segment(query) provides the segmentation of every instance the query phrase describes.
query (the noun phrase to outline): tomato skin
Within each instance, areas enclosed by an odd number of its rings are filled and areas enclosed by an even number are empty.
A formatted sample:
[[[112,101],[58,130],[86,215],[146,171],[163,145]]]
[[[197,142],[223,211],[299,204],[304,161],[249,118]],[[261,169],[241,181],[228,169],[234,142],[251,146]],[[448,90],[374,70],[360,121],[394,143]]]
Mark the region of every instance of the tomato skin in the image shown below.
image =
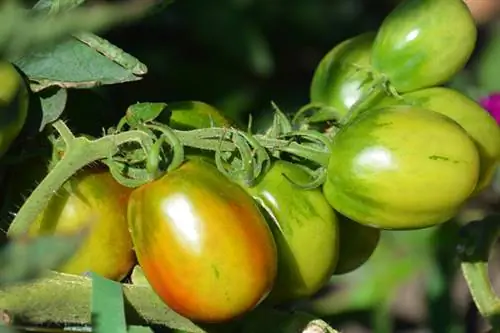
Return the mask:
[[[348,273],[355,270],[363,265],[371,257],[378,245],[382,230],[357,223],[338,213],[339,219],[339,232],[340,236],[339,259],[334,272],[335,275],[340,275]]]
[[[48,205],[30,227],[29,234],[35,236],[66,233],[76,231],[92,223],[90,233],[80,248],[72,258],[57,270],[66,273],[79,275],[91,271],[113,280],[120,281],[130,272],[136,262],[127,222],[127,204],[131,189],[125,187],[118,183],[106,169],[87,168],[74,175],[59,191],[50,201]]]
[[[476,144],[479,153],[481,166],[480,177],[476,188],[475,193],[479,192],[489,185],[494,174],[500,158],[500,128],[493,117],[480,106],[477,102],[457,91],[446,87],[432,87],[401,95],[404,100],[388,97],[381,102],[380,105],[402,104],[415,105],[420,106],[444,115],[454,120],[466,130]]]
[[[386,75],[392,84],[400,93],[412,91],[441,84],[447,81],[465,66],[473,51],[477,37],[477,30],[473,17],[463,0],[405,0],[399,4],[384,20],[379,29],[373,46],[372,57],[372,65],[379,72]],[[445,14],[447,19],[442,19]]]
[[[418,107],[402,106],[391,106],[379,109],[373,109],[359,115],[346,126],[339,130],[333,140],[328,168],[328,178],[323,187],[324,195],[336,211],[359,223],[384,229],[412,229],[429,227],[446,221],[452,217],[474,190],[479,176],[479,155],[474,143],[463,128],[451,119],[438,113]]]
[[[130,229],[139,264],[152,287],[164,302],[175,311],[192,320],[204,322],[220,322],[234,318],[252,309],[262,301],[272,289],[277,271],[277,252],[272,233],[254,200],[244,189],[224,176],[217,168],[201,159],[192,159],[155,181],[135,189],[130,198],[128,212]]]
[[[0,148],[0,157],[4,155],[21,131],[27,118],[29,103],[29,93],[28,88],[22,77],[17,71],[15,67],[10,62],[1,61],[0,64]]]
[[[367,32],[346,40],[337,45],[332,49],[322,58],[315,71],[311,82],[310,93],[310,99],[312,103],[321,103],[335,108],[341,115],[345,115],[352,106],[362,97],[368,94],[370,87],[368,73],[357,68],[363,68],[367,69],[370,67],[371,49],[375,36],[375,32]]]
[[[164,111],[158,116],[157,121],[167,124],[173,128],[181,130],[189,130],[214,127],[228,127],[232,125],[232,121],[225,116],[221,111],[209,104],[199,101],[181,101],[179,102],[169,103]]]
[[[338,257],[338,224],[336,215],[322,194],[321,189],[305,190],[299,188],[286,179],[283,174],[298,182],[305,182],[310,181],[310,177],[301,167],[285,161],[277,160],[256,185],[246,189],[267,213],[268,220],[275,239],[278,251],[278,276],[273,290],[269,296],[270,302],[279,302],[308,297],[317,292],[330,278],[336,265]]]

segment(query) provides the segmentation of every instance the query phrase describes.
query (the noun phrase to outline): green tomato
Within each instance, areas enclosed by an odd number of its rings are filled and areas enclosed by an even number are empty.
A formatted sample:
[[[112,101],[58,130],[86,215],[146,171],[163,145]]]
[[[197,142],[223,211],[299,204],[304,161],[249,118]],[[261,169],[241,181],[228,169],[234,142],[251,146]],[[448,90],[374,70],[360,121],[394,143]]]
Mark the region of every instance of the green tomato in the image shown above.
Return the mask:
[[[442,223],[450,219],[474,191],[479,177],[480,166],[479,155],[474,143],[465,130],[453,120],[441,114],[420,107],[399,105],[369,110],[359,115],[338,131],[333,139],[328,168],[328,176],[323,188],[325,196],[334,209],[351,219],[359,223],[384,229],[412,229],[428,227]]]
[[[487,112],[475,101],[455,90],[443,87],[433,87],[401,95],[403,99],[392,98],[388,97],[381,102],[380,105],[402,104],[416,105],[442,114],[454,120],[466,130],[477,146],[480,158],[480,174],[475,193],[479,192],[489,185],[497,168],[500,157],[500,128],[493,117]]]
[[[334,274],[337,275],[345,274],[355,270],[367,262],[377,247],[381,236],[381,230],[357,223],[338,213],[339,219],[339,230],[340,238],[339,259]]]
[[[312,103],[321,103],[334,108],[343,117],[357,101],[369,92],[371,79],[367,70],[370,66],[371,49],[375,36],[375,32],[368,32],[346,40],[336,46],[323,57],[316,69],[313,76],[310,89],[310,99]]]
[[[173,128],[183,130],[189,130],[214,127],[228,127],[232,125],[232,123],[221,111],[206,103],[198,101],[182,101],[180,102],[168,103],[166,109],[158,116],[156,120],[167,124]]]
[[[29,93],[27,85],[22,77],[11,63],[3,61],[0,64],[0,152],[0,157],[4,155],[21,131],[27,118],[29,103]]]
[[[477,35],[477,30],[473,17],[463,0],[405,0],[398,5],[384,20],[377,33],[373,47],[372,56],[372,64],[375,70],[385,75],[396,90],[402,93],[442,84],[447,81],[464,67],[471,55],[475,46]]]
[[[274,236],[278,251],[278,277],[272,292],[269,296],[270,302],[278,302],[308,297],[314,294],[329,280],[337,263],[339,238],[337,216],[322,194],[321,189],[304,190],[289,181],[285,175],[293,181],[304,183],[311,180],[309,174],[299,166],[285,161],[278,160],[274,162],[271,168],[264,175],[255,186],[246,189],[267,213],[268,221]]]

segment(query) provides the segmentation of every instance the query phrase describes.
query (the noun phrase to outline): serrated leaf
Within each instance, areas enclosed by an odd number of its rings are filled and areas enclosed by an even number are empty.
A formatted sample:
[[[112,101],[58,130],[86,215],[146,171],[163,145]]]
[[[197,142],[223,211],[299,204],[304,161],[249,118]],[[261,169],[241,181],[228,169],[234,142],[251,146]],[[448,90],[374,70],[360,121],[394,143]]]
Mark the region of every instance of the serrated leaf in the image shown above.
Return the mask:
[[[40,101],[43,114],[39,130],[42,131],[46,125],[58,119],[63,112],[65,108],[67,100],[67,90],[62,88],[52,87],[54,88],[45,90],[40,93]]]
[[[76,233],[59,236],[41,236],[34,238],[27,238],[12,240],[1,248],[0,253],[0,286],[3,286],[32,280],[40,277],[51,269],[55,269],[66,262],[79,248],[87,233],[87,228]]]
[[[124,303],[121,285],[120,283],[102,277],[92,272],[91,274],[92,282],[92,325],[94,333],[127,333],[127,328],[124,307]]]
[[[33,82],[32,87],[32,91],[39,91],[48,87],[55,86],[66,88],[88,88],[108,84],[113,84],[139,80],[141,78],[134,75],[131,71],[124,68],[95,50],[74,38],[72,38],[64,42],[56,45],[49,50],[36,52],[13,61],[30,79]]]

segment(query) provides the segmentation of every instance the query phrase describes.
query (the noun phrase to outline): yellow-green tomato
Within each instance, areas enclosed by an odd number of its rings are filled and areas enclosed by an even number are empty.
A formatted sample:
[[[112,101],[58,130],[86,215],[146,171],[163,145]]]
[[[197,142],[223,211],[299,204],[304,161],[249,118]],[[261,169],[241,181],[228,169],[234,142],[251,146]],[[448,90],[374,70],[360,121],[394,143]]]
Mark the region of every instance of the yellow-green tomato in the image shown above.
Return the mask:
[[[311,180],[309,174],[299,166],[285,161],[276,161],[255,186],[247,189],[266,212],[278,249],[278,276],[272,292],[269,296],[270,302],[278,302],[308,297],[314,294],[329,280],[336,266],[338,257],[338,221],[335,213],[323,196],[320,189],[305,190],[290,182],[286,177],[299,183],[304,183]]]
[[[27,117],[29,102],[29,94],[28,89],[23,79],[12,64],[4,61],[0,61],[0,156],[3,156],[10,147],[12,143],[21,131],[23,127]]]
[[[359,223],[384,229],[411,229],[429,227],[449,220],[474,191],[479,177],[480,167],[479,155],[476,146],[465,130],[453,120],[443,115],[420,107],[399,105],[369,110],[356,117],[349,123],[338,131],[333,139],[328,168],[328,176],[323,188],[325,196],[332,206],[342,214]]]
[[[480,158],[480,174],[477,186],[475,192],[479,192],[489,185],[496,169],[500,158],[500,128],[493,117],[475,101],[455,90],[443,87],[433,87],[401,95],[404,99],[390,98],[386,98],[380,105],[400,104],[417,105],[442,114],[454,120],[466,130],[476,144]]]

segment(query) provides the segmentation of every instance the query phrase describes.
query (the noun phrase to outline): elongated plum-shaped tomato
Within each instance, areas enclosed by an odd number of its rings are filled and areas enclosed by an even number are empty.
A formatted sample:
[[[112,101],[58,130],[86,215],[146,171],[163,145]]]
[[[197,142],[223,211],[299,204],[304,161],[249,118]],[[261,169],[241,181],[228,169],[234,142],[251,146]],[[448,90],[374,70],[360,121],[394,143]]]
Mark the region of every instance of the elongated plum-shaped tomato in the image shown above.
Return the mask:
[[[412,229],[428,227],[447,221],[454,215],[475,189],[478,180],[480,168],[479,155],[474,143],[465,130],[453,120],[441,114],[421,107],[399,105],[365,111],[338,131],[333,139],[328,169],[328,176],[323,188],[325,196],[332,206],[343,215],[359,223],[384,229]]]
[[[377,33],[372,52],[372,65],[379,72],[386,75],[393,86],[400,92],[407,92],[441,84],[447,81],[462,69],[472,54],[477,38],[477,29],[473,18],[466,4],[461,0],[404,0],[385,18]]]
[[[338,221],[335,213],[324,197],[319,188],[308,190],[302,189],[289,181],[286,177],[294,181],[304,183],[311,180],[309,174],[300,167],[289,162],[277,160],[256,185],[248,189],[249,193],[255,198],[267,213],[269,222],[277,245],[279,258],[278,263],[278,277],[268,300],[276,303],[311,296],[324,286],[333,273],[337,263],[339,248]]]
[[[241,315],[257,306],[271,291],[277,274],[277,251],[272,233],[257,205],[249,194],[237,184],[232,182],[211,164],[200,159],[192,159],[160,178],[133,191],[129,201],[128,213],[130,229],[139,264],[152,287],[162,300],[176,312],[195,321],[208,322],[222,322]]]

